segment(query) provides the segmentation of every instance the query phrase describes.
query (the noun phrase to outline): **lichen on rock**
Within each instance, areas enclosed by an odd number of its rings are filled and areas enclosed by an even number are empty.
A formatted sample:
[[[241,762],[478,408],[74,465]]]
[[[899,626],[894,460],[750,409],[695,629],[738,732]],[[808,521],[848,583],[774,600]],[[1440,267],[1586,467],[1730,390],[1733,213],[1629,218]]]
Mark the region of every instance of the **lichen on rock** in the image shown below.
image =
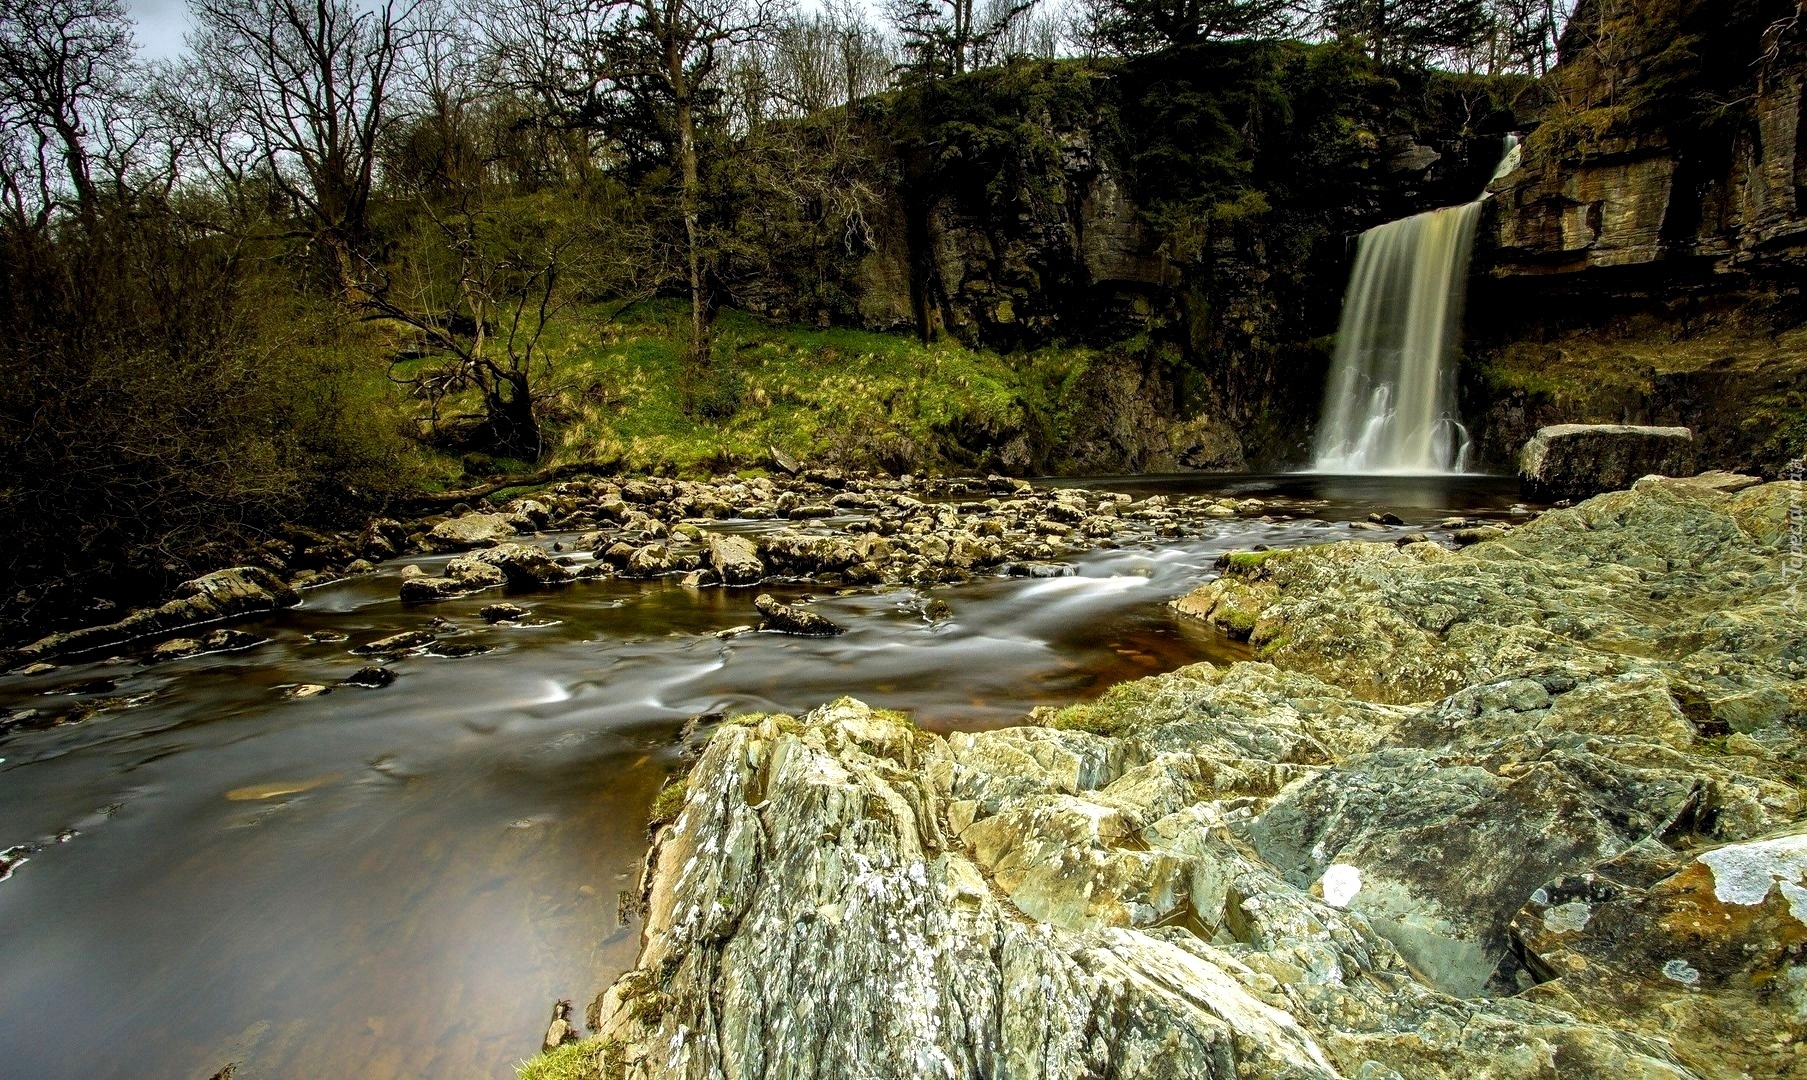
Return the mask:
[[[1778,484],[1736,492],[1649,479],[1460,552],[1346,543],[1233,566],[1224,580],[1265,586],[1258,620],[1273,663],[1202,664],[1116,687],[1097,702],[1039,713],[1021,728],[937,736],[847,698],[800,717],[764,715],[722,725],[691,773],[675,818],[659,832],[648,874],[640,963],[602,999],[602,1033],[620,1048],[619,1074],[634,1077],[1236,1077],[1730,1077],[1798,1071],[1807,982],[1799,690],[1802,655],[1779,610]],[[1728,700],[1766,700],[1742,715],[1760,752],[1727,754]]]

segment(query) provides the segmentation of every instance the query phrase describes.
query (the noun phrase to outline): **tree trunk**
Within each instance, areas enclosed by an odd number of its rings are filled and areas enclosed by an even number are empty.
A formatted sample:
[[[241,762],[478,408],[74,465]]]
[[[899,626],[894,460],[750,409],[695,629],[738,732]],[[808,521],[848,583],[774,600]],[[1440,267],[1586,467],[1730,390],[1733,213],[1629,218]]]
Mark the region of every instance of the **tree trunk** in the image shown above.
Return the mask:
[[[711,362],[709,301],[704,269],[699,217],[700,185],[693,107],[688,94],[678,97],[677,114],[680,166],[682,181],[680,205],[685,227],[688,275],[692,306],[691,361],[696,370],[706,369]]]
[[[542,440],[534,412],[533,401],[526,375],[511,375],[497,382],[489,395],[486,405],[494,440],[498,446],[528,461],[537,461],[543,451]]]

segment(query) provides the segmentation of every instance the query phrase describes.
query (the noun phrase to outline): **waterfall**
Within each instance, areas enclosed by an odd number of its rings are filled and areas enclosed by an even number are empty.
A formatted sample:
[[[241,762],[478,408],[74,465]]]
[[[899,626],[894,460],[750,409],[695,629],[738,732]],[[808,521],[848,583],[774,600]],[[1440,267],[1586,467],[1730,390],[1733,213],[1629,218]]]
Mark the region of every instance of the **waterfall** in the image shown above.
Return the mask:
[[[1315,450],[1314,471],[1332,473],[1417,473],[1460,472],[1467,468],[1468,437],[1456,414],[1454,372],[1447,360],[1460,326],[1474,233],[1487,195],[1485,191],[1474,202],[1415,215],[1362,233],[1341,316],[1334,359]],[[1517,168],[1518,140],[1507,135],[1504,157],[1493,175],[1496,179]]]

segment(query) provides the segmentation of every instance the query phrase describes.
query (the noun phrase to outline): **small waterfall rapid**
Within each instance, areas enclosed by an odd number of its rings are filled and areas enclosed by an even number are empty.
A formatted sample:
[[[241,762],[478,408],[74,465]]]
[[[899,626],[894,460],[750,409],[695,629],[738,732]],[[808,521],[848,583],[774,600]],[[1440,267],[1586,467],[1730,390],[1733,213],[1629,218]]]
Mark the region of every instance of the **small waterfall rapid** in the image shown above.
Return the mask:
[[[1373,228],[1361,235],[1341,316],[1334,359],[1315,449],[1314,471],[1329,473],[1434,473],[1467,471],[1468,437],[1456,414],[1454,372],[1447,360],[1460,326],[1474,233],[1488,193],[1469,203],[1428,212]],[[1519,149],[1516,137],[1507,136],[1503,159],[1493,175],[1496,179],[1517,168]]]

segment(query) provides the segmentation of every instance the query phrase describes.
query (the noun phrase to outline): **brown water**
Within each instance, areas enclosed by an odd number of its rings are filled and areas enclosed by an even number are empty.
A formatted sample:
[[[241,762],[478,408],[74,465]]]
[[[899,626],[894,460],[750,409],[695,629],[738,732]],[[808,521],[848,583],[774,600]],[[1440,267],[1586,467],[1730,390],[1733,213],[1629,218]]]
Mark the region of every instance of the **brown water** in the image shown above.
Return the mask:
[[[988,578],[931,592],[790,588],[851,629],[833,640],[713,632],[756,621],[748,589],[685,590],[671,581],[601,581],[515,597],[548,625],[489,628],[475,614],[498,594],[405,610],[395,599],[400,566],[308,592],[300,609],[233,625],[272,639],[258,648],[147,667],[131,655],[0,680],[0,708],[58,711],[84,699],[129,698],[83,722],[0,740],[0,846],[42,845],[0,885],[0,1078],[206,1077],[233,1061],[239,1077],[504,1077],[535,1049],[555,997],[585,1003],[633,960],[638,927],[621,920],[620,894],[635,889],[648,805],[683,752],[679,732],[690,716],[756,710],[801,711],[843,694],[910,711],[926,726],[945,729],[1011,724],[1033,706],[1089,698],[1113,682],[1203,659],[1240,659],[1243,648],[1168,614],[1163,602],[1194,587],[1224,550],[1324,542],[1352,535],[1342,522],[1385,508],[1420,526],[1452,513],[1499,513],[1514,493],[1499,481],[1192,477],[1087,482],[1136,494],[1207,490],[1287,496],[1307,519],[1274,524],[1230,519],[1193,538],[1077,556],[1078,577],[1047,579]],[[371,662],[347,649],[439,616],[493,651],[459,659],[415,655],[395,662],[395,685],[289,700],[284,686],[336,682]],[[921,611],[931,597],[951,603],[954,617],[930,624]],[[310,633],[347,634],[347,641],[315,643]]]

